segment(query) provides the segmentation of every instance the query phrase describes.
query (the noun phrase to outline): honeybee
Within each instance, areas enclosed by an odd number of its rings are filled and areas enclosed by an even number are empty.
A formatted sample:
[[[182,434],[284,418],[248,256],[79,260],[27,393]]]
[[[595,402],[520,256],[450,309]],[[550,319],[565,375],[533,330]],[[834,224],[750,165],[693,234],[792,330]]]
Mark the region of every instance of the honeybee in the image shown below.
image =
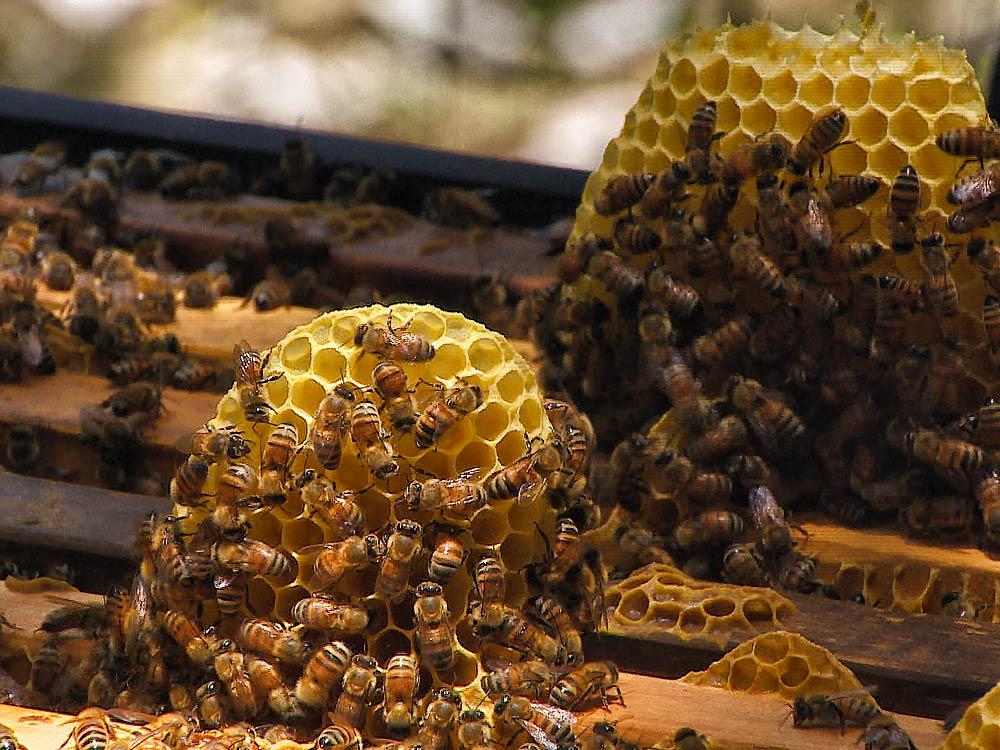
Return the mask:
[[[386,544],[386,552],[382,561],[375,584],[375,595],[398,604],[404,597],[412,563],[422,550],[422,526],[414,520],[403,520],[397,522]]]
[[[916,750],[916,746],[903,728],[890,715],[882,714],[873,718],[857,741],[864,741],[864,750]]]
[[[599,697],[603,706],[608,707],[608,692],[615,692],[620,703],[625,705],[618,683],[618,669],[611,661],[593,661],[579,666],[556,681],[551,690],[549,701],[557,707],[574,711],[582,704],[595,695]]]
[[[249,422],[267,422],[267,411],[274,411],[263,392],[264,385],[284,377],[283,372],[267,377],[262,376],[270,357],[270,352],[262,358],[259,352],[251,348],[248,341],[244,340],[234,346],[234,354],[236,374],[236,384],[245,417]]]
[[[450,739],[452,730],[458,719],[462,703],[459,695],[450,688],[442,688],[435,693],[433,698],[427,705],[424,716],[418,734],[418,741],[423,750],[447,750],[450,746]]]
[[[185,462],[180,465],[170,483],[169,491],[171,500],[174,504],[189,507],[198,507],[204,504],[205,495],[201,492],[207,479],[209,467],[208,463],[199,456],[189,456]]]
[[[422,660],[437,672],[450,670],[454,666],[456,642],[454,629],[449,620],[448,607],[440,584],[426,581],[417,586],[417,599],[414,604],[415,629],[418,646]]]
[[[183,281],[182,294],[182,302],[185,307],[195,309],[210,309],[215,306],[218,296],[216,281],[214,276],[208,271],[200,271],[189,274]]]
[[[353,535],[342,541],[309,546],[298,550],[303,555],[319,550],[313,566],[313,575],[308,584],[310,590],[315,591],[325,590],[334,585],[348,572],[364,569],[380,560],[384,552],[384,546],[379,538],[374,534],[369,534],[363,538],[357,535]]]
[[[700,504],[724,502],[730,498],[733,487],[731,479],[725,474],[699,469],[688,457],[669,454],[656,457],[654,464],[659,472],[659,478],[663,485],[677,491],[682,491],[691,500]]]
[[[409,654],[397,654],[390,659],[386,668],[384,681],[385,687],[385,695],[383,714],[387,731],[391,737],[400,738],[408,736],[416,719],[414,701],[419,688],[420,678],[415,657]]]
[[[951,187],[946,197],[949,203],[958,205],[973,204],[981,204],[993,200],[1000,191],[1000,162],[991,162],[988,166],[955,182]]]
[[[682,319],[688,319],[700,313],[703,308],[700,296],[694,288],[670,275],[666,267],[661,265],[652,265],[646,277],[645,288],[646,300],[655,306],[664,308],[672,315]]]
[[[237,641],[241,647],[274,658],[283,663],[292,664],[299,664],[305,659],[306,648],[298,633],[278,623],[260,619],[246,618],[241,622],[237,631]]]
[[[837,175],[829,178],[825,186],[826,195],[834,209],[846,208],[856,206],[874,196],[881,185],[881,181],[876,177],[860,175]]]
[[[702,202],[692,222],[692,226],[697,234],[710,236],[724,227],[730,214],[739,198],[739,185],[732,185],[720,184],[709,187],[706,191]]]
[[[372,376],[374,388],[383,401],[382,409],[393,428],[403,433],[410,432],[416,423],[416,409],[412,393],[409,391],[405,372],[397,365],[391,362],[385,361],[378,363],[374,369]]]
[[[489,727],[485,720],[485,713],[478,709],[468,709],[460,712],[457,734],[459,746],[462,750],[496,750],[496,745],[492,739]]]
[[[795,455],[804,447],[806,431],[805,425],[794,411],[780,400],[764,394],[763,388],[759,382],[733,375],[728,386],[729,398],[735,409],[744,416],[751,429],[764,448],[775,456]]]
[[[748,495],[748,503],[752,519],[761,539],[761,546],[764,552],[774,556],[782,555],[792,548],[794,543],[791,537],[790,529],[785,519],[783,510],[777,501],[772,491],[767,486],[755,486],[750,489]]]
[[[815,694],[804,697],[797,697],[790,707],[794,727],[839,727],[842,735],[848,726],[865,727],[882,712],[872,700],[868,689],[863,688],[833,695]]]
[[[474,601],[469,607],[469,619],[475,634],[489,638],[495,642],[526,654],[533,654],[551,665],[562,662],[564,658],[559,641],[551,637],[540,627],[525,617],[518,611],[501,604],[494,604],[495,612],[499,614],[499,624],[494,627],[489,618],[489,605]]]
[[[216,490],[216,505],[210,517],[212,524],[222,538],[233,540],[243,539],[249,526],[249,509],[258,487],[257,473],[250,465],[242,463],[231,463],[219,477]]]
[[[539,744],[547,750],[555,750],[573,745],[576,739],[571,729],[577,718],[569,711],[545,704],[533,703],[524,697],[505,695],[494,706],[494,715],[508,731],[523,729]]]
[[[359,729],[354,726],[339,723],[335,723],[324,728],[317,737],[313,746],[314,750],[361,750],[364,745],[364,740]]]
[[[990,201],[985,203],[975,204],[964,204],[947,216],[946,227],[948,231],[957,234],[969,233],[988,226],[997,216],[997,207],[995,201]]]
[[[90,707],[84,709],[73,719],[75,725],[67,742],[72,739],[76,750],[106,750],[112,742],[116,735],[115,730],[103,709]]]
[[[215,647],[203,634],[196,621],[184,613],[174,610],[168,610],[159,614],[159,621],[165,632],[179,645],[184,649],[189,659],[198,666],[205,667],[212,663],[215,652]]]
[[[1000,299],[992,294],[985,297],[983,306],[982,319],[987,337],[987,346],[991,359],[996,363],[1000,358]]]
[[[42,281],[50,290],[67,292],[72,288],[75,281],[76,269],[75,263],[71,256],[60,250],[48,249],[42,257],[40,264]],[[4,252],[0,247],[0,257]]]
[[[764,174],[757,177],[756,186],[758,196],[756,226],[759,235],[770,256],[775,259],[783,269],[798,265],[796,247],[796,240],[791,210],[779,186],[778,177],[774,174]]]
[[[697,362],[706,367],[716,367],[736,362],[748,350],[750,337],[752,333],[752,322],[748,315],[740,315],[721,325],[712,332],[698,337],[692,344],[692,353]]]
[[[257,540],[245,539],[241,541],[221,541],[214,545],[212,554],[218,565],[229,570],[278,579],[289,579],[294,576],[295,562],[287,553]]]
[[[980,269],[984,279],[994,292],[1000,292],[1000,249],[993,241],[978,237],[973,237],[967,244],[966,252],[972,263]]]
[[[995,158],[1000,157],[1000,131],[990,127],[976,126],[971,126],[950,130],[940,134],[934,139],[940,149],[951,155],[971,157],[970,161],[982,161],[987,158]]]
[[[863,241],[859,242],[847,243],[842,242],[834,243],[829,249],[823,266],[826,271],[835,274],[848,274],[875,262],[882,254],[884,249],[879,243],[872,241]]]
[[[227,640],[222,642],[219,650],[214,659],[214,668],[216,673],[225,685],[231,699],[230,704],[235,710],[238,716],[249,718],[255,716],[258,710],[257,700],[250,677],[245,667],[244,656],[232,641]]]
[[[729,252],[734,271],[739,275],[747,278],[761,291],[774,298],[785,298],[787,291],[784,275],[775,263],[763,253],[758,239],[754,236],[743,234],[731,246]]]
[[[270,272],[267,277],[256,284],[244,301],[243,306],[252,301],[257,312],[266,312],[291,305],[291,290],[287,282],[276,273]]]
[[[814,120],[801,138],[792,148],[788,160],[788,166],[792,172],[798,175],[803,175],[811,170],[817,161],[822,161],[824,154],[836,147],[848,123],[848,118],[843,109],[838,107],[830,112]]]
[[[20,424],[11,426],[8,430],[5,452],[6,466],[16,472],[28,472],[34,467],[41,453],[41,446],[37,430],[29,425]]]
[[[388,439],[389,435],[384,430],[378,410],[373,402],[365,400],[354,404],[350,419],[350,435],[360,457],[375,477],[380,480],[386,480],[399,472],[399,465],[395,459],[395,453]]]
[[[294,690],[295,699],[302,705],[314,709],[321,709],[326,706],[333,690],[340,685],[344,675],[351,664],[353,653],[343,641],[335,640],[322,646],[312,653],[303,668],[302,674],[296,683]]]
[[[488,499],[486,487],[483,482],[473,481],[481,469],[476,468],[465,471],[453,478],[441,480],[433,479],[411,482],[406,488],[402,500],[410,511],[439,511],[464,523],[468,522],[474,513],[487,504]]]
[[[251,445],[246,441],[241,431],[232,424],[218,429],[206,426],[194,433],[191,439],[191,454],[215,462],[227,459],[235,461],[249,454],[252,449]]]
[[[716,427],[696,437],[685,445],[685,454],[698,464],[710,463],[742,448],[747,443],[747,430],[742,420],[737,415],[731,415],[721,419]]]
[[[558,636],[562,649],[562,661],[571,666],[582,663],[584,658],[581,634],[567,611],[556,599],[543,595],[537,597],[530,602],[531,611]]]
[[[677,729],[673,737],[674,745],[674,750],[709,750],[709,745],[706,737],[690,727],[682,727]]]
[[[504,567],[495,555],[485,555],[476,562],[473,578],[474,592],[479,599],[470,606],[470,620],[474,629],[485,632],[500,627],[504,616],[503,602],[506,594],[506,579]]]
[[[959,620],[975,621],[982,612],[987,609],[988,605],[977,597],[971,594],[958,591],[950,591],[941,598],[941,614]]]
[[[19,348],[21,361],[33,372],[40,374],[50,374],[55,372],[56,368],[55,355],[45,335],[42,320],[37,309],[29,302],[21,302],[16,304],[11,316],[10,329]]]
[[[367,627],[369,618],[366,609],[350,604],[342,604],[324,597],[305,597],[294,604],[291,611],[292,619],[310,628],[325,630],[336,630],[348,635],[363,633]]]
[[[356,330],[354,340],[355,345],[363,350],[363,354],[371,354],[386,360],[416,363],[429,361],[435,355],[435,349],[424,336],[406,331],[409,321],[398,329],[393,327],[391,314],[385,326],[369,323],[360,324]]]
[[[917,536],[958,535],[967,533],[973,520],[974,509],[966,497],[958,495],[939,495],[929,497],[923,496],[912,499],[909,503],[900,509],[899,517],[902,524],[909,532]]]
[[[783,558],[778,561],[777,572],[774,582],[780,588],[801,593],[813,593],[819,585],[815,578],[815,573],[817,562],[815,558],[798,552],[793,549],[785,554]]]
[[[218,574],[213,577],[213,584],[217,604],[220,616],[225,617],[232,617],[241,613],[246,602],[246,596],[247,574],[240,572],[228,572],[224,574]]]
[[[499,213],[480,192],[454,187],[437,189],[427,194],[424,203],[424,213],[429,220],[442,225],[464,229],[480,226],[489,226],[497,223],[501,218]]]
[[[891,246],[894,252],[902,254],[909,253],[916,244],[916,223],[915,214],[919,204],[920,194],[920,181],[916,171],[910,164],[902,167],[891,187],[887,209]]]
[[[262,452],[259,479],[259,487],[261,498],[265,504],[280,505],[286,500],[286,484],[288,477],[288,470],[298,446],[298,434],[295,425],[288,423],[281,423],[272,430],[266,441]]]
[[[655,231],[641,224],[637,223],[630,218],[616,220],[612,232],[615,247],[624,253],[631,255],[645,254],[659,249],[662,241],[660,235]]]
[[[585,271],[590,260],[597,252],[610,250],[612,246],[609,239],[596,237],[593,233],[589,232],[582,235],[574,242],[567,244],[563,252],[557,260],[557,274],[564,283],[572,283]]]
[[[742,517],[733,511],[721,510],[708,510],[697,514],[681,522],[674,530],[671,540],[677,549],[684,552],[693,552],[701,549],[728,546],[741,537],[744,531],[744,523]]]
[[[558,441],[542,441],[538,448],[531,450],[524,456],[488,476],[484,482],[488,500],[504,500],[516,497],[518,505],[526,506],[534,503],[546,488],[550,477],[556,472],[562,470],[566,459],[565,448]]]
[[[671,348],[662,367],[654,375],[655,381],[660,390],[669,398],[680,423],[687,429],[697,433],[705,429],[710,415],[702,406],[700,383],[695,378],[687,362],[681,353]]]
[[[265,699],[272,711],[284,721],[289,722],[294,722],[303,718],[303,712],[292,690],[287,687],[280,671],[276,666],[264,659],[248,655],[245,660],[245,671],[256,695]]]
[[[657,174],[654,181],[643,194],[639,203],[640,211],[645,218],[654,219],[665,216],[673,203],[683,200],[686,196],[685,191],[686,184],[691,175],[686,165],[681,161],[674,161],[668,167]]]
[[[723,162],[720,172],[721,181],[726,184],[738,184],[749,178],[754,177],[762,173],[771,173],[783,168],[788,157],[791,144],[781,134],[773,134],[764,142],[753,142],[744,144],[736,148]]]
[[[656,174],[640,173],[638,174],[624,174],[611,177],[605,184],[600,193],[594,200],[594,210],[601,215],[611,215],[629,208],[639,202],[656,180]]]
[[[715,176],[711,168],[710,157],[710,149],[711,143],[723,134],[715,132],[718,109],[715,101],[707,101],[693,113],[688,129],[685,150],[685,164],[692,177],[693,181],[700,184],[705,184],[715,181]]]
[[[976,472],[982,467],[986,459],[985,454],[981,448],[969,442],[954,438],[948,438],[930,430],[920,430],[904,432],[899,436],[899,430],[891,424],[887,429],[890,440],[898,445],[905,452],[919,460],[942,469],[958,470],[968,473]]]
[[[428,579],[445,586],[464,565],[468,552],[461,542],[453,533],[446,531],[438,535],[428,561]]]
[[[502,668],[495,669],[481,678],[481,686],[486,695],[500,695],[507,694],[526,697],[533,700],[546,700],[553,685],[554,674],[551,668],[543,661],[535,659],[514,663]]]
[[[744,544],[734,544],[727,548],[723,555],[723,570],[726,581],[739,585],[754,586],[766,586],[766,579],[761,567],[762,563],[752,545]]]
[[[447,430],[451,428],[461,419],[482,406],[484,399],[481,387],[460,381],[460,385],[445,390],[425,407],[415,426],[415,442],[418,448],[426,449],[437,443]]]
[[[622,260],[618,255],[611,251],[602,251],[594,254],[587,263],[586,270],[587,274],[601,281],[607,289],[622,299],[631,300],[637,297],[643,288],[643,277]]]
[[[50,693],[58,677],[64,670],[64,665],[59,649],[59,638],[55,635],[51,635],[44,640],[31,664],[31,688],[44,694]]]
[[[228,701],[225,700],[220,682],[212,679],[197,688],[195,695],[200,720],[199,724],[206,729],[218,728],[227,722],[229,718]]]
[[[329,470],[335,470],[339,466],[342,455],[342,447],[343,439],[353,411],[354,393],[344,385],[340,384],[332,389],[322,400],[319,405],[307,438],[320,465]]]
[[[338,541],[342,541],[363,531],[366,522],[363,510],[352,498],[363,493],[365,490],[336,492],[330,480],[311,469],[306,469],[295,482],[300,490],[303,503],[309,510],[311,515],[318,515],[329,530],[336,536]]]
[[[986,539],[989,543],[994,545],[1000,542],[1000,474],[995,468],[985,475],[975,486],[975,495],[981,511]]]

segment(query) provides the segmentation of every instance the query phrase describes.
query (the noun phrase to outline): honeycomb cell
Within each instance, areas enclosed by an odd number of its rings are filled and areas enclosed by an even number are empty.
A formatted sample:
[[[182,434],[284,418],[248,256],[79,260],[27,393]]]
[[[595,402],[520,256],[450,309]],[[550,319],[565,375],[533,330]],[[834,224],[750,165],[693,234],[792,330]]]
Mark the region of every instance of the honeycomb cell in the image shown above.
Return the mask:
[[[386,629],[372,638],[372,644],[368,653],[381,664],[386,664],[392,656],[399,654],[407,654],[411,652],[412,648],[410,640],[405,633],[397,629]]]
[[[935,78],[929,78],[909,82],[908,88],[908,99],[922,112],[926,114],[933,114],[947,106],[949,99],[949,92],[948,87],[942,86],[940,80]]]
[[[860,174],[866,171],[868,164],[868,156],[865,150],[856,143],[846,143],[835,148],[826,155],[835,174]]]
[[[726,35],[723,47],[732,59],[754,58],[762,55],[771,41],[774,31],[770,24],[757,22],[743,26],[735,27]]]
[[[643,154],[640,148],[636,147],[622,149],[620,157],[620,166],[626,172],[637,172],[642,170]]]
[[[285,522],[281,529],[281,545],[287,549],[298,549],[323,542],[323,531],[318,525],[307,518],[301,518]]]
[[[866,146],[870,146],[880,143],[885,137],[888,131],[888,119],[885,114],[874,108],[866,108],[850,117],[850,138],[855,139]]]
[[[282,534],[282,528],[278,519],[273,515],[266,512],[260,512],[250,516],[250,534],[253,538],[263,542],[271,546],[277,546],[280,542]]]
[[[690,91],[695,85],[697,80],[697,76],[695,67],[691,61],[687,59],[680,59],[674,65],[669,75],[669,79],[674,90],[682,94]]]
[[[729,132],[738,126],[740,119],[740,107],[732,96],[724,96],[718,100],[717,105],[718,109],[717,124],[717,130],[721,132]]]
[[[295,603],[309,595],[308,591],[303,587],[296,585],[292,585],[279,588],[275,591],[274,613],[277,618],[289,622],[295,622],[291,616],[291,610]]]
[[[469,361],[472,367],[484,373],[490,372],[503,361],[503,353],[496,341],[488,338],[479,338],[472,342],[468,351]]]
[[[474,518],[472,522],[472,532],[477,543],[482,546],[490,546],[498,544],[503,541],[510,529],[504,514],[498,509],[492,507],[483,509]]]
[[[282,349],[281,356],[281,364],[287,370],[299,372],[309,369],[311,364],[312,346],[309,337],[302,336],[295,339],[290,342]]]
[[[640,122],[636,129],[636,135],[642,143],[647,149],[652,147],[656,144],[659,134],[659,125],[655,119],[647,119]]]
[[[762,85],[761,78],[753,67],[746,65],[734,65],[731,70],[729,78],[729,87],[735,97],[741,101],[751,101],[759,95]]]
[[[654,95],[653,104],[653,111],[660,117],[665,119],[674,113],[676,106],[676,100],[672,91],[668,87],[664,87],[657,90]]]
[[[608,148],[606,149],[602,159],[602,163],[605,169],[610,170],[617,170],[618,164],[618,148],[617,144],[610,144]]]
[[[509,413],[505,407],[497,403],[489,403],[474,415],[476,434],[481,438],[488,441],[493,441],[506,429],[509,423]]]
[[[726,617],[732,614],[735,610],[736,606],[735,602],[729,599],[720,597],[705,601],[702,606],[706,614],[715,617]]]
[[[953,106],[962,108],[970,106],[979,101],[982,95],[977,83],[974,81],[964,81],[957,83],[951,88],[950,95],[950,101]]]
[[[798,84],[792,72],[787,69],[764,80],[762,84],[762,97],[773,106],[781,107],[792,101],[797,94]]]
[[[741,692],[748,691],[753,685],[758,673],[757,665],[753,658],[748,657],[735,660],[730,671],[728,686],[730,690]]]
[[[706,614],[701,609],[692,607],[681,611],[677,619],[677,626],[684,632],[692,634],[700,633],[705,630],[707,621]]]
[[[353,346],[354,339],[359,325],[361,325],[363,321],[361,317],[356,315],[345,315],[329,322],[329,324],[324,326],[329,332],[328,336],[330,341],[336,346]]]
[[[248,585],[247,601],[249,610],[257,617],[268,617],[274,609],[276,596],[274,590],[264,579],[258,578],[253,578]]]
[[[510,570],[519,570],[525,567],[532,559],[534,552],[534,541],[528,533],[511,533],[502,543],[500,549],[500,555],[506,567]],[[525,509],[520,506],[512,507],[507,518],[512,527],[517,531],[535,531],[524,527],[523,519],[529,516]],[[520,519],[521,523],[516,523],[514,519]]]
[[[326,394],[326,390],[323,385],[317,381],[310,378],[297,381],[292,387],[291,392],[291,398],[293,404],[307,413],[311,414],[315,414],[320,402]]]
[[[915,108],[907,106],[901,108],[890,117],[889,132],[897,142],[911,147],[924,143],[929,133],[929,129],[925,118]]]
[[[777,120],[777,116],[775,110],[765,101],[759,100],[742,110],[741,117],[741,126],[747,130],[754,133],[766,133],[773,130]]]
[[[868,102],[871,88],[869,78],[855,75],[850,75],[837,81],[835,92],[835,100],[849,112],[863,108]]]
[[[523,402],[519,411],[519,420],[526,430],[533,432],[537,430],[541,425],[543,417],[542,410],[537,401],[527,400]]]
[[[473,442],[466,445],[458,454],[455,459],[455,471],[461,473],[473,469],[482,469],[486,467],[494,466],[496,462],[496,454],[494,449],[490,445],[479,442]]]
[[[934,122],[933,131],[936,134],[963,127],[973,124],[969,117],[960,113],[950,112],[942,112]]]
[[[644,591],[642,589],[630,591],[623,595],[617,609],[620,614],[626,618],[633,621],[640,621],[645,618],[649,609],[649,600]]]
[[[906,98],[906,85],[903,77],[892,75],[880,75],[872,82],[871,97],[871,102],[887,113],[892,113]]]
[[[268,402],[274,407],[278,407],[286,402],[288,398],[289,388],[289,384],[287,378],[280,378],[280,379],[266,383],[264,390]]]
[[[939,199],[935,201],[939,206],[946,203],[945,196],[951,184],[951,178],[954,174],[953,159],[933,143],[928,143],[911,154],[911,162],[921,177],[930,181],[944,180],[939,187],[945,188],[944,192]]]
[[[729,81],[729,64],[725,57],[719,56],[713,61],[703,66],[697,73],[697,78],[700,89],[707,97],[717,96],[725,90]]]
[[[800,83],[798,93],[799,99],[814,108],[819,108],[824,107],[832,101],[834,91],[834,87],[833,83],[827,75],[821,73],[810,78]]]
[[[780,680],[782,684],[790,688],[795,688],[802,684],[809,677],[810,671],[810,666],[807,660],[799,656],[790,656],[785,662],[780,676]]]
[[[455,664],[451,677],[449,681],[457,688],[467,687],[476,681],[479,673],[479,669],[477,661],[469,653],[460,651],[456,653]]]
[[[890,142],[886,142],[870,152],[868,158],[869,169],[878,173],[895,175],[908,161],[906,152],[900,147]]]
[[[753,655],[759,662],[767,664],[773,664],[779,662],[787,656],[790,645],[787,640],[779,635],[771,637],[766,636],[755,639],[752,650]]]
[[[330,382],[338,382],[344,377],[347,367],[347,359],[341,352],[334,348],[329,347],[317,351],[313,359],[313,368],[315,373]]]
[[[525,390],[525,383],[523,375],[517,370],[510,370],[497,381],[497,389],[501,398],[508,404],[514,404]]]
[[[813,121],[813,116],[809,109],[799,104],[795,104],[781,110],[778,114],[778,129],[793,141],[797,140],[802,137]]]
[[[675,153],[683,151],[686,140],[686,129],[675,119],[665,125],[659,132],[659,140],[661,148],[665,151]]]

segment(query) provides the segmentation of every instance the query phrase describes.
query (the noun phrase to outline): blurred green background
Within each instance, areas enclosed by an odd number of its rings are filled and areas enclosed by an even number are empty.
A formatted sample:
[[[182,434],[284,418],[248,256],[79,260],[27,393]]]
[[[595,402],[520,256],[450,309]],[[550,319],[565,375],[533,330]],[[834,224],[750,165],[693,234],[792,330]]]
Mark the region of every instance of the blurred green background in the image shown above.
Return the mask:
[[[785,25],[798,26],[806,19],[818,29],[832,30],[841,15],[853,16],[855,3],[801,0],[447,0],[0,0],[0,80],[12,85],[146,106],[260,120],[586,168],[594,166],[654,67],[657,50],[669,35],[697,26],[714,26],[727,18],[742,22],[770,14]],[[900,0],[873,3],[890,34],[915,29],[921,36],[943,35],[947,45],[966,48],[982,79],[990,74],[1000,27],[1000,0]]]

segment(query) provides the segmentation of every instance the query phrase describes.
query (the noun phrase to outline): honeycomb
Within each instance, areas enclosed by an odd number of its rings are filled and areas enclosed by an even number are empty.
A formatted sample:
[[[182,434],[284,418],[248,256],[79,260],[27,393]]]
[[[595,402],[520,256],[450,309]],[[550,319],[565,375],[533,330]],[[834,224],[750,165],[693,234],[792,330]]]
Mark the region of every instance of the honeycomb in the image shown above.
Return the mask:
[[[989,750],[1000,746],[1000,683],[967,709],[959,722],[946,737],[940,750]]]
[[[443,479],[479,467],[481,478],[525,455],[526,440],[547,438],[551,432],[533,372],[503,337],[460,315],[428,306],[400,304],[387,307],[378,305],[328,313],[290,332],[272,349],[263,373],[265,380],[281,372],[285,376],[265,383],[266,397],[275,410],[269,422],[294,424],[302,441],[321,400],[331,388],[343,382],[359,389],[371,389],[375,357],[363,354],[353,341],[357,327],[363,323],[407,325],[409,331],[426,337],[437,351],[431,360],[421,363],[401,363],[419,405],[436,393],[435,385],[462,379],[483,389],[483,405],[455,424],[431,450],[417,449],[412,433],[392,437],[401,470],[387,481],[374,481],[347,439],[339,468],[327,474],[339,490],[361,490],[355,500],[364,512],[368,530],[386,530],[399,519],[415,519],[427,529],[434,516],[427,511],[411,512],[397,501],[408,482],[424,472]],[[468,572],[485,551],[496,552],[506,569],[506,600],[518,608],[527,597],[525,578],[518,571],[545,554],[536,522],[551,538],[555,518],[542,500],[529,506],[499,500],[477,510],[459,537],[468,552],[466,563],[444,587],[451,622],[457,626],[458,647],[452,683],[474,701],[479,699],[480,664],[472,649],[480,643],[463,622],[473,583]],[[311,518],[297,491],[292,490],[280,507],[258,511],[251,516],[248,536],[291,554],[298,566],[293,581],[256,577],[249,581],[248,607],[252,615],[291,622],[294,603],[309,595],[315,551],[299,551],[335,538],[320,520]],[[347,573],[329,593],[359,600],[369,610],[369,633],[362,647],[383,666],[392,655],[414,650],[413,597],[394,605],[370,595],[378,566]],[[220,429],[234,425],[255,443],[252,452],[239,460],[256,467],[270,426],[246,422],[236,387],[223,397],[209,426]],[[212,509],[211,504],[201,508],[176,508],[183,530],[192,532]],[[426,578],[427,554],[411,565],[411,587]],[[211,495],[225,462],[214,465],[202,492]],[[291,466],[292,475],[303,470],[311,451],[301,451]],[[424,549],[433,550],[433,540],[425,531]],[[213,621],[212,600],[202,620]],[[432,685],[429,677],[423,681],[427,690]]]
[[[796,611],[793,602],[769,589],[710,583],[693,579],[674,567],[660,563],[653,563],[635,571],[627,578],[610,586],[605,594],[609,612],[609,631],[616,634],[639,637],[669,633],[684,639],[699,637],[727,642],[731,633],[755,633],[781,626],[781,620]]]
[[[792,700],[797,697],[821,693],[830,694],[859,689],[863,687],[854,675],[828,650],[811,642],[795,632],[776,631],[762,634],[737,646],[705,670],[687,674],[680,680],[689,684],[722,688],[737,692],[758,693],[776,693],[786,700]]]

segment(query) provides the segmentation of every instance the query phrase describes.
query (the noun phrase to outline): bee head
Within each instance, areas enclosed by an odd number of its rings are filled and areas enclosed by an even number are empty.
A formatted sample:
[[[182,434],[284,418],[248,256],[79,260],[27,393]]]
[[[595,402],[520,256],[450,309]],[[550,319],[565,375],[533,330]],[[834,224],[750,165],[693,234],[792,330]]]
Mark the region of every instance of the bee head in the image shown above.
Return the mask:
[[[359,325],[355,332],[354,341],[355,345],[359,347],[362,346],[362,343],[371,325],[364,323]]]

